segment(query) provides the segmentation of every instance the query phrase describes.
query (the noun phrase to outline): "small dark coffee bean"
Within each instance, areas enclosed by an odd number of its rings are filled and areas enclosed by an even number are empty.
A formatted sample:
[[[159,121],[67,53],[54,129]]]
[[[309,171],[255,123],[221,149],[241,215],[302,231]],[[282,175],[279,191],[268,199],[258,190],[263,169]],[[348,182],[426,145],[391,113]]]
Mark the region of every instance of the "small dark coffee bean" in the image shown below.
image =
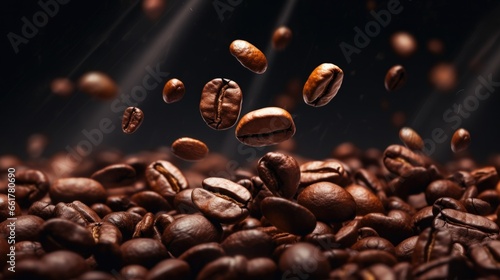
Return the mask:
[[[316,219],[312,212],[303,206],[291,201],[277,197],[266,197],[261,204],[262,215],[273,225],[280,230],[297,235],[305,235],[312,232],[316,225]]]
[[[483,216],[490,214],[493,210],[489,203],[481,199],[475,198],[469,198],[465,200],[464,199],[463,203],[468,212],[472,214]]]
[[[371,250],[364,250],[355,255],[350,258],[350,262],[356,263],[361,267],[367,267],[376,264],[384,264],[392,267],[398,262],[394,255],[388,252],[381,250]]]
[[[232,257],[228,256],[224,256],[213,261],[206,265],[197,276],[196,280],[213,279],[220,279],[237,280],[247,276],[248,272],[248,261],[245,257],[239,255]]]
[[[42,257],[40,261],[42,266],[44,267],[45,275],[45,279],[55,280],[58,279],[73,279],[84,273],[89,270],[89,267],[82,256],[70,251],[60,250],[62,251],[58,251],[49,253]]]
[[[164,259],[168,258],[168,254],[167,250],[164,245],[160,242],[156,240],[148,238],[137,238],[124,242],[120,248],[124,265],[136,264],[141,265],[147,268],[150,268],[154,266],[160,261]]]
[[[331,269],[335,269],[341,266],[347,262],[350,257],[350,255],[346,250],[342,249],[332,249],[330,250],[324,251],[323,254],[327,259],[329,262]]]
[[[45,252],[42,247],[41,243],[37,242],[29,241],[20,241],[15,244],[16,261],[19,261],[23,259],[30,258],[35,258],[37,259],[41,257],[45,254]],[[4,239],[0,239],[0,246],[3,250],[4,249],[2,241],[3,243],[4,241],[6,246],[4,252],[9,252],[9,247],[7,241]]]
[[[115,82],[107,74],[97,71],[89,72],[85,74],[79,79],[78,84],[78,88],[83,92],[93,97],[103,100],[112,100],[117,96],[118,92],[118,88]]]
[[[279,268],[284,277],[302,277],[298,279],[327,279],[330,269],[329,263],[327,259],[318,248],[307,243],[298,243],[286,249],[279,259]]]
[[[305,103],[311,106],[316,107],[326,106],[337,94],[342,84],[344,74],[341,68],[334,64],[330,63],[323,63],[315,68],[310,75],[303,88],[303,96]]]
[[[131,202],[138,206],[142,207],[148,211],[154,213],[161,211],[168,211],[172,209],[172,207],[166,199],[156,192],[150,191],[143,191],[135,194],[130,197]]]
[[[139,128],[142,123],[144,119],[144,114],[142,110],[137,107],[129,107],[124,111],[122,121],[122,131],[127,134],[131,134],[135,132]]]
[[[451,148],[454,153],[457,153],[463,151],[467,149],[471,142],[471,138],[470,133],[466,130],[462,128],[460,128],[454,132],[451,142]]]
[[[236,128],[235,135],[238,140],[244,144],[251,146],[257,147],[273,145],[289,139],[295,134],[295,125],[292,116],[284,109],[276,107],[268,107],[249,112],[241,118]]]
[[[270,280],[276,278],[276,273],[278,269],[276,264],[273,260],[269,258],[264,257],[262,258],[256,258],[248,260],[247,267],[248,279],[261,279]]]
[[[168,103],[172,103],[180,101],[183,97],[185,93],[185,86],[183,82],[178,79],[174,78],[169,80],[165,83],[162,93],[162,94],[164,102]]]
[[[90,224],[86,227],[92,234],[95,244],[93,255],[100,267],[115,268],[119,267],[121,264],[121,255],[120,246],[122,242],[122,235],[119,229],[114,225],[110,223],[106,222],[100,222],[96,223]]]
[[[344,189],[353,197],[356,205],[356,216],[362,216],[369,213],[383,213],[385,210],[383,205],[379,198],[373,193],[366,188],[362,186],[352,184]]]
[[[208,126],[216,130],[223,130],[228,129],[234,125],[238,119],[241,110],[242,96],[242,92],[239,86],[236,82],[222,78],[217,78],[208,82],[204,87],[202,91],[199,109],[203,119]]]
[[[307,186],[314,183],[321,182],[330,182],[336,184],[342,183],[347,175],[345,171],[344,167],[340,162],[336,161],[310,161],[300,165],[300,173],[301,171],[300,182],[301,186]]]
[[[409,149],[418,151],[423,149],[424,145],[424,143],[421,137],[417,132],[412,129],[408,127],[404,127],[400,129],[399,133],[399,137],[400,139]]]
[[[274,245],[271,236],[257,229],[252,229],[248,230],[244,230],[236,232],[228,236],[221,244],[222,247],[228,256],[242,255],[249,259],[260,257],[265,257],[270,256],[274,249]]]
[[[107,215],[111,213],[112,211],[106,204],[100,203],[96,203],[91,205],[91,209],[94,210],[95,213],[99,215],[98,216],[102,218]]]
[[[171,254],[177,257],[190,248],[197,245],[210,242],[219,242],[222,236],[222,229],[220,224],[210,221],[202,215],[195,214],[185,216],[174,221],[165,229],[162,235],[162,242]]]
[[[194,204],[191,198],[193,189],[185,189],[175,195],[173,202],[174,208],[178,213],[185,214],[192,214],[198,212],[197,208]]]
[[[107,197],[106,201],[106,205],[111,209],[116,212],[120,211],[124,211],[132,207],[136,206],[136,204],[129,199],[131,198],[127,195],[120,194],[122,195],[111,195]]]
[[[199,140],[187,137],[183,137],[176,140],[172,143],[171,147],[173,154],[180,158],[184,160],[191,161],[196,161],[202,159],[208,154],[209,150],[205,143]]]
[[[177,259],[168,259],[160,262],[155,265],[149,272],[145,280],[163,280],[161,279],[182,280],[188,278],[190,274],[190,268],[188,264],[184,261]]]
[[[404,240],[398,244],[395,248],[395,255],[400,262],[403,261],[408,262],[412,260],[412,258],[415,246],[419,237],[420,236],[413,236]]]
[[[133,265],[128,265],[123,267],[120,271],[120,276],[124,278],[124,280],[133,280],[144,279],[146,278],[149,271],[144,267],[140,265],[136,265],[132,264]]]
[[[207,264],[225,255],[225,253],[220,244],[215,242],[205,243],[194,246],[186,251],[177,258],[188,263],[194,274],[196,274]]]
[[[429,262],[440,258],[448,256],[451,252],[452,246],[452,242],[451,235],[449,231],[445,229],[436,230],[434,229],[428,228],[422,232],[421,232],[417,240],[414,248],[414,252],[412,258],[412,264],[417,265]]]
[[[241,64],[243,66],[253,72],[259,74],[261,74],[265,72],[267,68],[267,60],[264,54],[256,47],[250,43],[246,41],[242,40],[234,40],[229,47],[230,52]]]
[[[384,83],[386,90],[390,92],[398,90],[402,88],[405,84],[407,79],[407,75],[406,71],[404,67],[400,65],[395,65],[389,69],[385,77]]]
[[[14,240],[15,242],[24,241],[39,241],[39,234],[41,226],[44,224],[44,220],[38,216],[30,215],[17,216],[15,221],[10,220],[6,220],[0,223],[0,238],[2,237],[9,240]]]
[[[386,239],[379,237],[367,237],[359,240],[354,244],[350,248],[358,251],[371,250],[380,250],[385,251],[394,255],[395,254],[395,250],[394,246],[391,242]]]
[[[135,169],[131,166],[127,164],[113,164],[97,171],[91,175],[91,179],[95,180],[99,182],[106,188],[111,188],[128,185],[132,184],[136,178],[136,173]]]
[[[135,238],[152,238],[158,240],[162,239],[161,238],[161,234],[155,226],[154,222],[155,218],[153,214],[151,213],[147,213],[140,222],[136,224],[134,233],[132,237]]]
[[[300,193],[297,199],[297,202],[311,211],[318,220],[326,222],[341,222],[353,219],[356,213],[356,204],[351,194],[341,187],[335,184],[327,182],[319,182],[308,186]]]
[[[371,213],[366,215],[362,218],[362,222],[363,226],[370,227],[374,229],[379,235],[381,237],[388,239],[391,243],[396,244],[413,235],[413,232],[411,224],[411,217],[405,212],[398,210],[393,210],[388,212],[387,216],[383,214],[379,213]]]
[[[135,230],[135,226],[138,222],[142,220],[142,217],[137,214],[133,213],[125,212],[114,212],[105,216],[102,220],[102,222],[108,222],[112,224],[118,228],[122,234],[123,240],[127,240],[131,238]]]
[[[54,207],[53,217],[66,219],[74,222],[82,226],[86,226],[87,224],[92,223],[99,222],[101,219],[91,208],[79,201],[73,201],[75,202],[64,204],[66,203],[59,203]]]
[[[430,206],[428,206],[421,209],[412,216],[410,222],[412,226],[415,233],[419,233],[426,229],[427,228],[431,227],[434,219],[435,214],[434,213],[435,209],[439,209],[439,211],[442,210],[438,207]]]
[[[279,26],[274,32],[272,38],[272,47],[276,50],[280,51],[286,48],[290,42],[292,38],[292,32],[288,27],[284,26]]]
[[[92,253],[95,243],[93,236],[86,228],[68,220],[58,218],[54,218],[44,223],[40,230],[40,241],[45,251],[50,252],[60,250],[69,250],[79,254],[85,258],[89,257]]]
[[[37,216],[45,220],[47,220],[53,217],[55,206],[46,202],[38,201],[37,201],[32,204],[28,210],[28,214]],[[1,203],[2,199],[1,194],[0,197],[0,207],[4,206]],[[20,211],[19,212],[16,216],[21,214]],[[4,208],[7,209],[7,207]]]
[[[403,31],[398,31],[391,36],[390,41],[391,46],[396,54],[402,57],[408,57],[412,55],[417,49],[418,44],[414,36],[411,34],[407,32]]]
[[[436,216],[444,209],[453,209],[462,212],[467,212],[467,209],[463,203],[464,202],[448,197],[444,197],[437,199],[432,206],[432,212],[434,216]]]
[[[270,191],[274,194],[288,199],[294,196],[300,182],[300,168],[296,160],[292,157],[281,153],[273,152],[269,152],[260,159],[258,163],[257,169],[259,176]]]
[[[107,195],[106,191],[100,183],[94,180],[86,178],[62,178],[57,180],[50,186],[49,193],[51,199],[53,203],[57,203],[62,202],[68,203],[77,200],[81,201],[87,205],[91,205],[91,204],[105,201]]]
[[[146,178],[152,190],[158,193],[165,198],[173,199],[175,194],[188,187],[187,181],[181,171],[171,163],[167,161],[160,160],[152,163],[148,166],[145,172]]]
[[[359,238],[359,229],[363,226],[361,221],[361,217],[358,217],[353,220],[347,222],[342,225],[342,226],[335,235],[335,240],[340,244],[342,248],[347,248],[353,245]]]
[[[428,205],[432,205],[438,199],[442,197],[448,197],[456,199],[460,199],[462,195],[464,190],[457,184],[449,180],[437,180],[430,183],[427,187],[425,191],[425,197]]]
[[[394,196],[392,196],[387,199],[387,211],[394,210],[400,210],[405,212],[409,215],[412,216],[417,212],[415,208],[401,199],[401,198]]]
[[[492,240],[494,241],[489,241],[482,244],[475,244],[471,246],[470,251],[470,256],[476,267],[480,271],[485,274],[495,275],[499,275],[500,271],[500,240]]]
[[[40,199],[47,193],[50,184],[47,176],[44,172],[37,170],[31,169],[19,171],[16,175],[15,188],[16,192],[15,193],[16,199],[15,201],[24,207],[29,207],[31,204]]]
[[[391,145],[385,150],[384,155],[383,161],[386,168],[393,173],[402,176],[408,173],[408,172],[416,167],[424,166],[425,164],[424,159],[419,155],[413,152],[407,148],[399,145]]]

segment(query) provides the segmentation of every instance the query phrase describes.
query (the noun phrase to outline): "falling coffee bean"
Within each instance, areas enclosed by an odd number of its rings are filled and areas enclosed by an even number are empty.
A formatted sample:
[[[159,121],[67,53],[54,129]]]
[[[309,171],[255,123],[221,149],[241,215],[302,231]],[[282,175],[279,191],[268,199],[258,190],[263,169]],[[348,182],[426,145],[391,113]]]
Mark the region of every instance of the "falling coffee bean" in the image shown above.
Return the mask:
[[[292,38],[292,32],[289,28],[285,26],[281,26],[274,31],[272,38],[272,47],[276,50],[282,50],[286,48],[290,42]]]
[[[409,149],[414,150],[422,150],[424,146],[424,143],[422,139],[418,133],[412,129],[408,127],[404,127],[400,129],[399,133],[399,137],[400,139]]]
[[[209,150],[205,143],[199,140],[187,137],[182,137],[184,138],[180,138],[173,142],[172,146],[171,146],[173,154],[182,159],[189,161],[195,161],[203,159],[207,155]]]
[[[122,129],[124,133],[131,134],[135,132],[139,127],[142,123],[144,119],[144,114],[141,109],[140,109],[136,107],[128,107],[125,111],[123,115],[122,122]]]
[[[306,104],[315,107],[320,107],[327,104],[335,97],[339,90],[343,80],[343,71],[336,65],[329,63],[323,63],[314,69],[310,75],[303,88],[303,97]]]
[[[173,103],[178,101],[182,99],[185,93],[185,87],[183,82],[179,80],[174,78],[167,81],[163,89],[163,98],[164,102],[169,103]]]
[[[395,91],[396,91],[402,88],[406,82],[407,79],[407,75],[406,71],[404,67],[400,65],[395,65],[389,69],[385,77],[384,85],[385,85],[386,90],[390,92]]]
[[[230,45],[229,49],[231,54],[246,68],[255,73],[260,74],[264,73],[267,68],[267,60],[264,54],[256,47],[250,43],[246,41],[242,40],[234,40]]]
[[[470,133],[466,130],[462,128],[456,130],[452,137],[451,144],[451,148],[454,153],[457,153],[463,151],[467,149],[471,142],[471,138]]]
[[[201,114],[203,119],[207,125],[216,130],[223,130],[232,127],[236,122],[239,116],[241,110],[242,96],[242,91],[236,82],[222,78],[218,78],[210,81],[203,87],[199,108]]]
[[[118,88],[116,84],[109,76],[104,73],[100,72],[89,72],[82,76],[79,80],[78,85],[80,90],[85,93],[102,100],[111,100],[115,98],[118,94]]]

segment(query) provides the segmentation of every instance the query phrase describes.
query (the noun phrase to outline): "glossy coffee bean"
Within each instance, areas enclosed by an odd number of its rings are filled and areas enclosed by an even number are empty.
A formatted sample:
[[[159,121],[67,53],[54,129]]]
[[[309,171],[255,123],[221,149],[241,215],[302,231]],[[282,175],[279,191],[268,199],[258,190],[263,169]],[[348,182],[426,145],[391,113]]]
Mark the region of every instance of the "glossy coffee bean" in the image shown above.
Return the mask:
[[[416,167],[424,166],[425,164],[424,159],[419,155],[413,152],[407,148],[399,145],[392,145],[387,147],[384,153],[384,157],[383,159],[385,167],[390,171],[395,174],[402,176],[406,174]]]
[[[188,215],[178,219],[171,223],[164,231],[162,235],[162,242],[170,253],[175,256],[179,256],[187,250],[194,246],[205,243],[214,242],[219,242],[222,236],[222,229],[220,224],[211,221],[199,214],[195,214],[191,215]]]
[[[100,72],[97,71],[93,72],[89,72],[85,74],[79,79],[78,84],[79,90],[91,96],[101,100],[105,100],[105,101],[114,99],[118,93],[118,88],[115,82],[107,74]]]
[[[127,134],[131,134],[135,132],[140,126],[142,123],[144,119],[144,114],[142,110],[140,108],[136,107],[129,107],[127,108],[126,108],[123,114],[122,121],[122,131]]]
[[[193,189],[185,189],[175,195],[173,202],[174,209],[179,213],[184,214],[192,214],[198,212],[197,208],[194,204],[191,198]],[[201,186],[201,181],[200,184]]]
[[[158,280],[165,279],[180,280],[188,278],[190,274],[190,268],[188,264],[184,261],[177,259],[168,259],[160,262],[155,265],[149,272],[145,280]]]
[[[74,222],[80,225],[85,226],[90,223],[100,222],[100,218],[91,208],[79,201],[73,201],[75,202],[64,204],[66,203],[59,203],[54,207],[53,217],[66,219]]]
[[[297,202],[311,211],[318,220],[326,222],[341,222],[353,219],[356,213],[356,204],[351,194],[341,187],[335,184],[327,182],[319,182],[308,186],[301,192],[297,198]]]
[[[470,250],[470,254],[471,258],[478,270],[487,275],[499,275],[500,271],[500,240],[492,240],[494,241],[489,241],[482,244],[475,244],[471,246]]]
[[[25,207],[29,207],[33,203],[42,198],[47,192],[49,188],[50,183],[48,177],[44,172],[37,170],[32,169],[17,171],[15,185],[16,185],[15,190],[16,202]]]
[[[300,180],[300,167],[296,160],[292,157],[281,153],[273,152],[269,152],[260,159],[258,163],[257,169],[259,176],[270,191],[275,195],[286,198],[292,198],[296,193]]]
[[[310,161],[304,163],[300,165],[300,173],[301,171],[300,182],[301,186],[307,186],[314,183],[321,182],[329,182],[337,184],[344,182],[347,175],[343,165],[337,161]]]
[[[379,237],[367,237],[359,240],[354,244],[350,248],[358,251],[371,250],[380,250],[385,251],[392,254],[395,254],[395,248],[393,244],[389,241],[386,239]]]
[[[128,185],[132,184],[136,179],[136,173],[135,169],[131,166],[127,164],[113,164],[99,170],[95,172],[91,175],[91,179],[95,180],[102,184],[106,188],[111,188]]]
[[[136,264],[141,265],[147,268],[150,268],[157,264],[160,261],[168,257],[168,252],[164,245],[160,242],[156,240],[148,238],[136,238],[131,240],[127,241],[121,245],[120,250],[121,250],[122,260],[125,265]]]
[[[445,229],[436,230],[434,229],[428,228],[419,235],[414,248],[414,252],[412,258],[412,264],[417,265],[423,263],[427,263],[434,260],[450,255],[452,247],[452,241],[451,236],[449,231]]]
[[[249,230],[244,230],[236,232],[228,236],[221,244],[222,248],[223,248],[227,255],[233,256],[238,255],[242,255],[249,259],[260,257],[266,257],[271,255],[273,251],[275,246],[274,246],[272,238],[267,234],[258,229],[251,229]]]
[[[316,225],[316,219],[312,212],[306,208],[294,202],[278,197],[266,197],[261,204],[262,215],[274,226],[280,230],[297,235],[305,235],[312,232]]]
[[[185,86],[184,84],[181,80],[175,78],[168,80],[165,84],[162,93],[163,99],[165,103],[172,103],[180,101],[183,97],[185,93]]]
[[[10,220],[6,220],[0,223],[0,237],[2,237],[9,240],[13,240],[17,242],[22,241],[38,241],[39,237],[40,227],[44,224],[44,220],[37,216],[31,215],[21,215],[23,216],[16,217],[16,221]]]
[[[196,278],[197,280],[210,279],[221,279],[236,280],[240,279],[248,274],[248,261],[245,257],[241,256],[236,256],[232,257],[228,256],[224,256],[213,261],[205,266],[200,272]]]
[[[247,271],[249,279],[261,279],[270,280],[276,278],[276,274],[278,269],[277,266],[273,260],[269,258],[255,258],[253,259],[249,259],[247,265]]]
[[[390,39],[392,48],[396,53],[397,54],[402,57],[407,57],[411,55],[416,51],[417,47],[417,42],[413,35],[407,32],[401,31],[393,34]]]
[[[206,83],[202,91],[199,107],[200,112],[203,119],[208,126],[216,130],[223,130],[228,129],[234,125],[238,119],[241,110],[242,98],[242,92],[239,86],[236,82],[222,78],[217,78]]]
[[[95,243],[93,236],[86,228],[68,220],[55,218],[44,223],[40,230],[40,241],[45,251],[50,252],[60,250],[69,250],[79,254],[85,258],[89,257],[92,253]]]
[[[403,240],[413,235],[413,232],[411,224],[411,217],[405,212],[398,210],[389,211],[387,215],[380,213],[371,213],[364,216],[361,220],[362,225],[366,227],[370,227],[374,229],[379,235],[379,236],[389,240],[392,244],[397,244]]]
[[[344,74],[341,68],[331,63],[323,63],[313,70],[305,84],[303,90],[303,97],[306,104],[315,107],[319,107],[324,106],[330,102],[337,94],[342,84]]]
[[[264,54],[256,47],[250,43],[246,41],[242,40],[234,40],[229,47],[230,52],[241,64],[243,66],[253,72],[259,74],[261,74],[265,72],[267,68],[267,60]]]
[[[169,198],[173,199],[176,193],[177,193],[188,187],[187,180],[179,169],[171,163],[167,161],[160,160],[152,163],[146,168],[145,174],[147,181],[152,190],[156,192],[165,198]]]
[[[45,279],[55,280],[58,279],[73,279],[78,276],[89,270],[89,267],[85,261],[83,257],[73,252],[65,250],[53,252],[47,254],[40,259],[41,264],[45,275]]]
[[[424,143],[421,137],[417,132],[412,129],[408,127],[404,127],[400,129],[399,133],[399,137],[400,139],[409,149],[414,150],[422,150],[424,146]]]
[[[419,237],[420,236],[413,236],[404,240],[398,244],[395,248],[395,255],[400,262],[403,261],[411,261],[413,254],[415,246]]]
[[[194,246],[189,249],[177,258],[188,263],[194,274],[196,274],[207,264],[225,255],[225,253],[220,244],[215,242],[211,242],[209,243],[205,243]]]
[[[105,190],[102,185],[98,182],[94,180],[86,178],[62,178],[57,180],[50,186],[49,193],[51,199],[53,203],[57,203],[62,202],[69,203],[73,201],[78,200],[87,205],[91,205],[91,204],[105,201],[107,194]]]
[[[135,194],[130,197],[131,203],[143,208],[149,212],[156,213],[160,211],[167,211],[172,209],[172,207],[166,199],[156,192],[150,191],[142,191]]]
[[[102,220],[102,222],[108,222],[112,224],[118,228],[122,234],[123,240],[127,240],[131,238],[135,230],[135,226],[138,222],[142,220],[142,217],[137,214],[128,212],[114,212],[105,216]]]
[[[375,194],[371,192],[366,188],[362,186],[353,184],[345,188],[345,189],[353,198],[355,202],[356,206],[356,216],[362,216],[369,213],[383,213],[385,210],[383,205],[379,198]]]
[[[442,197],[449,197],[455,199],[460,199],[462,195],[464,190],[457,184],[449,180],[437,180],[430,183],[427,187],[425,191],[425,197],[428,205],[432,205],[438,199]]]
[[[291,138],[295,133],[296,128],[292,117],[286,110],[276,107],[267,107],[253,111],[252,111],[243,116],[238,123],[235,133],[236,138],[242,143],[251,146],[257,147],[273,145],[282,142]]]
[[[272,45],[273,49],[280,51],[286,48],[290,42],[292,38],[292,32],[288,27],[284,26],[279,26],[274,32],[272,38]]]
[[[180,158],[184,160],[191,161],[195,161],[203,159],[207,155],[209,150],[205,143],[199,140],[187,137],[183,137],[176,140],[172,143],[171,147],[173,154]]]
[[[95,246],[93,252],[93,256],[100,267],[113,268],[118,268],[121,264],[121,255],[120,246],[122,242],[123,238],[121,233],[119,229],[114,225],[110,223],[106,222],[100,222],[96,223],[90,224],[86,227],[92,234],[93,239],[94,237]]]
[[[326,279],[330,270],[330,266],[328,261],[318,248],[307,243],[297,243],[287,249],[281,256],[279,260],[279,270],[283,273],[283,277],[302,277],[298,279],[304,278],[317,279]]]
[[[454,132],[451,142],[451,148],[454,153],[457,153],[463,151],[467,149],[471,142],[471,138],[470,133],[466,130],[462,128],[460,128]]]
[[[406,71],[404,67],[400,65],[395,65],[389,69],[385,77],[384,84],[386,90],[390,92],[399,90],[400,89],[405,85],[407,79],[407,75]]]

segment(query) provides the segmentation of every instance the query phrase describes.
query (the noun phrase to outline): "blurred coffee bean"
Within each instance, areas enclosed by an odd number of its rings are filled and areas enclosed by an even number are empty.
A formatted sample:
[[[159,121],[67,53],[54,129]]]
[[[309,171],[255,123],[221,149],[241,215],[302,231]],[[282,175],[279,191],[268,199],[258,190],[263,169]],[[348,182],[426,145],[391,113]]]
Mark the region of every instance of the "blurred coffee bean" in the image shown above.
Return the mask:
[[[467,149],[471,142],[471,138],[470,133],[466,130],[462,128],[460,128],[454,132],[451,142],[451,148],[454,153],[456,153],[464,151]]]
[[[120,248],[123,262],[125,265],[136,264],[141,265],[147,268],[150,268],[154,266],[161,260],[168,258],[168,254],[167,250],[163,244],[159,241],[153,239],[147,238],[137,238],[124,242]]]
[[[145,280],[160,280],[164,279],[179,280],[186,279],[190,274],[190,266],[184,261],[177,259],[168,259],[160,262],[155,265],[149,272]]]
[[[462,195],[464,190],[459,186],[455,183],[449,180],[438,180],[431,182],[427,187],[425,191],[425,197],[428,205],[432,205],[438,199],[442,197],[448,197],[456,199],[460,199]]]
[[[430,70],[429,77],[430,83],[438,90],[442,92],[447,92],[452,91],[456,87],[457,83],[457,75],[456,71],[455,66],[449,63],[438,63]]]
[[[318,248],[307,243],[297,243],[287,249],[281,256],[279,260],[279,268],[284,277],[296,277],[316,279],[326,279],[331,268],[327,259]]]
[[[264,54],[256,47],[250,43],[246,41],[242,40],[234,40],[229,47],[230,53],[240,62],[242,66],[257,74],[261,74],[265,72],[267,68],[267,60]]]
[[[306,235],[314,230],[316,223],[316,219],[312,212],[306,208],[294,202],[278,197],[267,197],[262,201],[261,206],[263,216],[273,225],[279,229],[286,232],[298,235]]]
[[[92,253],[95,243],[93,236],[86,228],[68,220],[58,218],[54,218],[44,223],[40,230],[40,241],[45,251],[49,252],[61,250],[67,250],[75,252],[85,258],[89,257]]]
[[[181,80],[174,78],[167,81],[164,86],[162,94],[164,102],[168,104],[180,101],[183,97],[185,93],[185,88],[184,84]]]
[[[118,88],[116,84],[111,77],[104,73],[96,71],[92,72],[85,73],[78,81],[78,86],[79,90],[91,96],[101,100],[106,101],[114,99],[118,94]]]
[[[183,137],[176,140],[172,143],[172,153],[181,159],[188,161],[196,161],[202,159],[208,154],[209,150],[205,143],[199,140],[187,137]]]
[[[267,234],[258,229],[252,229],[248,230],[244,230],[236,232],[228,236],[221,244],[222,248],[228,256],[242,255],[249,259],[261,257],[266,257],[271,255],[273,251],[275,246],[274,246],[272,238]]]
[[[61,178],[52,183],[49,189],[49,194],[51,199],[53,203],[57,203],[62,202],[68,203],[77,200],[81,201],[87,205],[91,205],[91,204],[105,201],[107,195],[105,190],[102,185],[98,182],[94,180],[87,178]]]
[[[27,207],[36,201],[41,199],[47,192],[49,188],[50,184],[48,177],[44,172],[38,170],[30,169],[18,171],[16,175],[15,201],[23,207]]]
[[[417,43],[414,37],[410,33],[401,31],[402,32],[397,32],[392,35],[390,41],[391,39],[391,45],[396,54],[402,57],[406,57],[410,56],[416,51],[417,47]]]
[[[50,89],[53,94],[63,97],[68,97],[72,95],[74,91],[75,87],[73,83],[70,79],[63,77],[59,77],[54,79],[53,79],[50,84]]]
[[[407,74],[405,69],[403,66],[399,65],[395,65],[389,69],[385,77],[384,84],[385,87],[387,91],[391,92],[396,91],[402,88],[406,83],[407,78]]]
[[[408,127],[404,127],[400,129],[399,133],[399,137],[400,139],[409,149],[418,151],[423,149],[424,145],[424,143],[422,139],[418,133],[412,129]]]
[[[273,32],[272,41],[272,46],[274,49],[279,51],[285,49],[288,45],[292,39],[292,32],[288,27],[284,26],[280,26]]]

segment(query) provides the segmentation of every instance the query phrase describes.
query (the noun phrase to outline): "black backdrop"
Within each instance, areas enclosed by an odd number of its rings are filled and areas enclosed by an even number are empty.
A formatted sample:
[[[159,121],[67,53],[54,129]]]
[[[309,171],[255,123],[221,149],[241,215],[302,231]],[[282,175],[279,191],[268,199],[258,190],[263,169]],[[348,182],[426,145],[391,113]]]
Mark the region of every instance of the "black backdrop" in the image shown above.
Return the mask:
[[[235,0],[167,0],[166,10],[159,20],[151,21],[141,12],[141,1],[125,0],[66,0],[38,31],[15,51],[8,39],[9,32],[22,35],[23,16],[32,22],[34,14],[42,10],[38,1],[7,1],[1,8],[2,60],[1,91],[0,95],[2,128],[0,143],[0,154],[14,154],[26,158],[26,140],[32,133],[44,133],[50,140],[45,156],[72,147],[86,139],[83,131],[98,129],[101,119],[110,118],[116,128],[110,133],[104,133],[101,141],[93,146],[94,150],[113,147],[129,152],[166,146],[179,137],[188,136],[204,140],[212,151],[222,152],[235,157],[245,155],[234,136],[234,127],[226,131],[214,131],[204,124],[198,110],[199,97],[204,84],[213,78],[226,77],[235,80],[242,88],[244,95],[242,114],[261,107],[273,105],[274,97],[285,91],[289,82],[294,79],[301,87],[314,67],[324,62],[333,62],[345,71],[344,83],[338,94],[328,106],[313,108],[304,104],[299,93],[297,106],[291,110],[297,126],[296,140],[299,152],[310,157],[321,158],[328,156],[333,146],[349,140],[363,148],[374,147],[383,148],[398,141],[398,129],[391,124],[391,115],[397,111],[404,111],[407,117],[406,124],[418,131],[423,138],[430,139],[435,128],[443,128],[449,140],[438,145],[432,156],[441,160],[452,158],[449,143],[453,130],[443,118],[443,113],[472,94],[479,76],[500,81],[498,57],[500,42],[498,38],[499,1],[476,0],[462,1],[440,0],[417,1],[401,0],[402,13],[392,16],[390,22],[348,63],[339,46],[342,41],[354,45],[355,27],[363,28],[374,19],[367,8],[369,3],[375,3],[374,12],[386,9],[389,1],[298,0],[294,1]],[[68,98],[52,95],[49,88],[50,81],[57,76],[66,76],[75,81],[88,70],[105,71],[118,82],[121,96],[131,94],[135,87],[141,87],[143,78],[155,67],[166,75],[161,84],[146,92],[139,106],[145,112],[145,121],[134,135],[124,135],[119,127],[121,114],[110,102],[97,101],[78,91]],[[498,92],[494,92],[466,117],[461,117],[461,126],[470,130],[473,142],[469,151],[483,161],[491,154],[500,152],[498,119],[500,115]],[[228,47],[231,41],[238,38],[248,40],[265,52],[269,60],[269,67],[264,75],[254,74],[245,69],[229,54]],[[432,66],[442,61],[456,64],[459,83],[454,91],[446,94],[435,91],[428,82],[428,73]],[[389,38],[393,33],[402,30],[412,32],[419,43],[417,52],[409,58],[399,58],[390,47]],[[385,92],[383,79],[388,68],[395,64],[405,65],[410,78],[403,89],[394,93]],[[178,103],[166,104],[161,99],[162,83],[173,76],[183,80],[187,89],[185,97]],[[278,24],[285,24],[293,30],[293,40],[285,51],[273,52],[269,49],[272,32]],[[429,38],[440,38],[446,47],[442,55],[432,55],[425,47]],[[385,100],[390,106],[383,111],[380,103]],[[215,6],[228,9],[219,15]]]

